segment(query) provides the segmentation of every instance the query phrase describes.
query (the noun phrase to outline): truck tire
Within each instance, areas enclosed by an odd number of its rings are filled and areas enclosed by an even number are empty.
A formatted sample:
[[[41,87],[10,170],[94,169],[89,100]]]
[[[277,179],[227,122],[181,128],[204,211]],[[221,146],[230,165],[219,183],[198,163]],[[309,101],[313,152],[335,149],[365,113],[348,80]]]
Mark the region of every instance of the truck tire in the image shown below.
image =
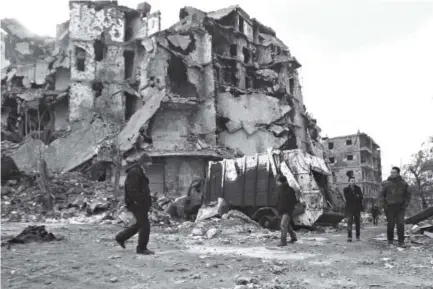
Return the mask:
[[[258,222],[261,227],[268,229],[276,229],[277,227],[278,222],[278,218],[275,216],[268,215],[264,215],[262,216],[261,216]]]

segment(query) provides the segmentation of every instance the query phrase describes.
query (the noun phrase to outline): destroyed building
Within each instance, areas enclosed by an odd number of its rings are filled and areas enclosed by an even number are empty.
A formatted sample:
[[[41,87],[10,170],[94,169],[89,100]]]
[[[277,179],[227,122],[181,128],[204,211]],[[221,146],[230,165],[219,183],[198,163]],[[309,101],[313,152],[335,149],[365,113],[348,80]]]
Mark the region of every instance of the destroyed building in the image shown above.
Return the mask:
[[[333,180],[337,187],[341,192],[349,183],[348,178],[353,176],[363,192],[366,207],[370,207],[372,203],[379,191],[382,180],[381,152],[378,144],[369,136],[365,133],[358,133],[353,135],[342,136],[331,138],[323,138],[323,142],[328,163],[332,170]]]
[[[190,7],[180,9],[179,21],[166,30],[161,30],[161,16],[159,12],[150,13],[151,7],[146,3],[139,4],[137,9],[119,6],[116,1],[69,1],[70,20],[57,26],[56,38],[42,38],[31,33],[14,20],[2,19],[2,27],[8,34],[4,37],[5,57],[11,64],[2,70],[2,138],[24,144],[11,156],[23,172],[35,172],[37,157],[31,151],[38,151],[45,157],[50,172],[61,173],[76,169],[85,163],[98,161],[105,141],[113,138],[125,159],[134,158],[145,152],[152,156],[154,163],[148,172],[153,192],[184,195],[193,180],[204,178],[209,160],[228,158],[265,152],[267,148],[284,149],[300,149],[323,159],[323,150],[320,140],[320,128],[305,108],[297,70],[301,65],[273,30],[251,17],[237,5],[209,13]]]

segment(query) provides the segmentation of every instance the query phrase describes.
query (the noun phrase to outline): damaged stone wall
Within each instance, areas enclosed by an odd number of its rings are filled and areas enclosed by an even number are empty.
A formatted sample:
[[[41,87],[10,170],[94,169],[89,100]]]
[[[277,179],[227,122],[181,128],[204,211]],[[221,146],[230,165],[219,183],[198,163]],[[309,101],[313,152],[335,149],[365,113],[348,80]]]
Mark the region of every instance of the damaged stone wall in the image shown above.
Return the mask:
[[[206,28],[212,32],[212,39],[217,92],[216,103],[218,119],[218,142],[222,145],[237,149],[246,154],[263,153],[268,147],[288,149],[300,148],[313,154],[323,157],[323,152],[320,142],[320,129],[316,125],[316,121],[306,114],[297,68],[301,67],[296,58],[292,57],[288,48],[282,41],[277,38],[273,30],[263,25],[255,19],[251,19],[239,6],[234,6],[208,13],[205,23]],[[275,107],[285,108],[276,112]],[[229,103],[228,99],[234,100]]]
[[[26,57],[27,51],[36,52],[31,41],[22,45],[23,39],[37,39],[30,32],[23,30],[5,43],[7,55],[14,56],[12,63],[21,63],[8,71],[8,85],[19,84],[24,90],[37,89],[30,97],[28,92],[18,97],[26,101],[45,100],[47,92],[39,92],[48,85],[50,93],[57,96],[52,106],[55,118],[55,130],[70,129],[71,124],[85,122],[98,117],[105,121],[106,114],[114,117],[123,128],[117,136],[121,153],[127,159],[145,152],[164,159],[164,174],[167,178],[163,190],[175,194],[184,193],[192,178],[203,176],[203,165],[211,158],[233,157],[240,153],[253,154],[265,151],[269,148],[294,149],[299,148],[314,155],[322,154],[319,130],[315,121],[305,110],[297,69],[300,65],[274,31],[252,18],[237,5],[209,13],[190,7],[181,8],[180,21],[168,29],[161,31],[161,13],[152,12],[149,3],[140,3],[136,10],[108,2],[70,1],[70,20],[57,26],[57,39],[39,39],[37,43],[44,53]],[[94,140],[95,152],[102,139]],[[86,161],[92,157],[86,152]]]

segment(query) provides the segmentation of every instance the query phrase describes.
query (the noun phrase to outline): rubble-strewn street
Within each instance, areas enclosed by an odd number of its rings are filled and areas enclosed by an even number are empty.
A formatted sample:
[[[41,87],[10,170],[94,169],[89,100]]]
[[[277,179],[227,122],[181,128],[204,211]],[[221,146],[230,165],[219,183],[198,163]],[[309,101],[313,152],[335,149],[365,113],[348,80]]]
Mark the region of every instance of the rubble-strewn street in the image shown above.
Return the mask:
[[[400,168],[393,165],[388,179],[383,173],[382,152],[391,145],[380,146],[374,140],[396,139],[390,154],[400,151],[405,144],[402,135],[383,136],[388,129],[370,135],[362,131],[328,138],[305,104],[302,65],[285,43],[315,45],[326,41],[295,33],[283,25],[278,31],[268,26],[277,24],[263,15],[251,15],[237,4],[206,12],[190,6],[155,4],[158,9],[179,9],[177,19],[163,19],[171,25],[162,29],[162,13],[146,2],[136,3],[136,8],[120,5],[119,1],[71,1],[62,8],[68,13],[51,36],[40,36],[27,29],[15,15],[1,15],[1,227],[1,287],[11,289],[73,288],[238,289],[322,289],[433,288],[433,139],[405,165]],[[330,59],[341,52],[317,54],[301,46],[292,49],[308,63],[306,91],[319,87],[321,100],[310,107],[325,111],[328,133],[342,133],[350,123],[352,132],[374,118],[375,108],[385,104],[375,99],[367,109],[360,109],[369,95],[351,92],[372,85],[369,93],[395,97],[396,91],[373,87],[379,77],[371,78],[381,61],[368,58],[369,73],[353,68],[354,79],[369,77],[369,81],[354,86],[350,81],[344,97],[331,99],[344,85],[332,67],[343,61]],[[401,133],[400,112],[384,116],[392,110],[385,108],[379,112]],[[399,83],[399,90],[416,94],[417,83],[408,78],[418,70],[411,68],[406,82],[411,84],[411,91]],[[315,70],[316,62],[328,63],[326,70]],[[341,127],[330,130],[333,118]]]
[[[117,288],[231,288],[334,288],[393,288],[397,289],[432,288],[433,250],[433,239],[427,238],[431,243],[423,245],[412,244],[407,250],[395,247],[388,248],[385,241],[381,240],[385,231],[384,226],[372,227],[368,224],[364,229],[361,242],[345,243],[345,229],[327,229],[323,232],[300,231],[298,243],[282,249],[276,247],[278,232],[271,233],[266,230],[242,226],[243,222],[233,221],[214,236],[207,237],[193,236],[193,223],[186,223],[171,230],[152,228],[150,247],[156,251],[155,256],[136,256],[135,251],[135,238],[126,244],[126,250],[119,247],[113,240],[114,235],[121,227],[113,225],[98,226],[92,225],[47,225],[48,229],[56,235],[64,236],[67,240],[52,243],[13,245],[10,250],[2,249],[2,288]],[[18,234],[27,224],[2,224],[2,236]]]

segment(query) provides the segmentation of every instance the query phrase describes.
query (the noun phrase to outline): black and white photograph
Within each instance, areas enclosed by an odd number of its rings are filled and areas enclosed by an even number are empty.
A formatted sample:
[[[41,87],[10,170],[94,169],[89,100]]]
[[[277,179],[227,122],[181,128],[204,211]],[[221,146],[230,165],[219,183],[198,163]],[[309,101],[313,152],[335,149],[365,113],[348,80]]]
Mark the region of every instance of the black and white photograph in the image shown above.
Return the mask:
[[[173,0],[86,0],[4,0],[0,2],[1,38],[1,289],[423,289],[433,289],[433,0],[223,0],[217,1]]]

